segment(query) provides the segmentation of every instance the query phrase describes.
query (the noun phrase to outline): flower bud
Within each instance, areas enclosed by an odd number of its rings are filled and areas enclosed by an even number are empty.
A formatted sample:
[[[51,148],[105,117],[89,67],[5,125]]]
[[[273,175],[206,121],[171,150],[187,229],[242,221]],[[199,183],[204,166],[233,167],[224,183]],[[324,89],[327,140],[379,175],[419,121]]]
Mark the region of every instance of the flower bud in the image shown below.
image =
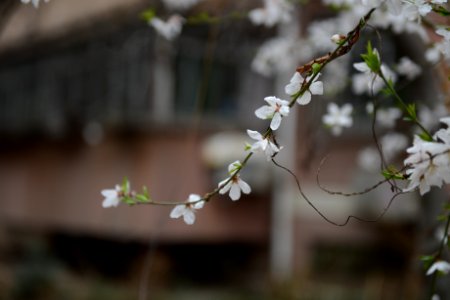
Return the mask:
[[[343,42],[346,38],[346,36],[344,35],[339,34],[335,34],[331,37],[331,41],[337,44],[339,44]]]

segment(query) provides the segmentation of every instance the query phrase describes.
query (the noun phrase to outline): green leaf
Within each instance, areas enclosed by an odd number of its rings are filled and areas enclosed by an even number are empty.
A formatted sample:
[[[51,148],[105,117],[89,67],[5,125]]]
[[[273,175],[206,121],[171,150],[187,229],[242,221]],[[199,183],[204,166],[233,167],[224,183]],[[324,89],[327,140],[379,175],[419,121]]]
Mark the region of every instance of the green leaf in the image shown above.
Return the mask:
[[[435,6],[433,9],[433,11],[443,16],[450,16],[450,11],[448,11],[445,7],[441,6]]]
[[[156,15],[156,13],[154,9],[153,8],[149,8],[140,13],[140,17],[147,22],[151,21]]]
[[[431,266],[435,259],[435,257],[431,255],[423,255],[425,256],[421,256],[420,259],[423,263],[423,265],[425,269],[429,269],[430,265]]]
[[[390,96],[394,95],[394,92],[388,87],[386,87],[382,89],[381,92],[386,96]]]
[[[437,218],[437,220],[441,222],[445,222],[447,220],[447,216],[445,215],[438,215]]]
[[[423,132],[418,135],[423,141],[425,141],[429,142],[433,141],[432,137],[427,133],[425,132]]]
[[[362,54],[361,56],[364,61],[372,72],[374,73],[379,74],[381,66],[381,63],[379,58],[377,54],[378,53],[373,50],[370,40],[367,45],[367,50],[366,54]]]
[[[147,199],[150,199],[149,193],[147,187],[145,186],[144,185],[142,189],[143,191],[144,196],[145,195]]]
[[[234,174],[234,173],[240,169],[241,169],[242,166],[240,162],[234,162],[230,171],[229,172],[230,175]]]
[[[130,190],[130,184],[127,178],[128,177],[124,177],[121,188],[122,188],[122,192],[125,194],[129,194]]]
[[[149,197],[145,197],[147,196],[141,194],[137,194],[135,197],[138,201],[140,203],[148,203],[150,202],[148,198]]]
[[[395,167],[393,166],[388,166],[388,168],[382,171],[382,176],[386,179],[392,179],[405,180],[405,176],[401,172],[397,171]]]
[[[190,17],[186,20],[190,23],[193,24],[197,24],[208,23],[206,24],[216,23],[220,21],[221,20],[217,17],[210,16],[207,12],[202,12],[198,14]]]
[[[416,109],[416,105],[415,103],[411,103],[407,105],[407,112],[410,117],[414,120],[418,119],[417,118]]]
[[[124,197],[123,202],[126,203],[126,204],[131,206],[136,204],[135,200],[133,198],[129,197]]]

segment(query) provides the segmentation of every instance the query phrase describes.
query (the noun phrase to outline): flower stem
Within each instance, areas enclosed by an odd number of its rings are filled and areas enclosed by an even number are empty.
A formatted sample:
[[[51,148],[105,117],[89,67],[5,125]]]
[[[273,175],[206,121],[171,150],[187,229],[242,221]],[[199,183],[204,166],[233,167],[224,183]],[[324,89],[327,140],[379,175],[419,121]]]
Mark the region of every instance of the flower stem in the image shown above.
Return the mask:
[[[421,129],[423,133],[429,141],[433,140],[432,136],[419,121],[417,118],[416,114],[410,111],[410,110],[406,104],[401,97],[400,97],[390,81],[387,80],[381,69],[380,69],[378,73],[378,74],[385,84],[398,103],[401,107],[402,109],[412,121],[414,123]]]

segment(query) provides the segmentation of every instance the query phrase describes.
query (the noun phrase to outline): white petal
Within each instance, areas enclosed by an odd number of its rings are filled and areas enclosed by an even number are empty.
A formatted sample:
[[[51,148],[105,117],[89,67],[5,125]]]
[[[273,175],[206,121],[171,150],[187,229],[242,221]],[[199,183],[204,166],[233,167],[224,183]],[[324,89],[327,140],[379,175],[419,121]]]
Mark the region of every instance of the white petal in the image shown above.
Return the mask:
[[[269,142],[269,145],[270,147],[274,152],[275,153],[279,152],[280,150],[275,143]]]
[[[196,209],[200,209],[204,207],[205,201],[200,201],[196,203],[192,206]]]
[[[251,130],[249,130],[248,128],[247,133],[252,139],[259,141],[263,140],[263,137],[259,132]]]
[[[311,100],[311,93],[309,91],[305,91],[305,92],[302,96],[297,99],[297,103],[301,105],[307,105]]]
[[[284,103],[279,110],[279,113],[284,116],[287,116],[289,114],[290,110],[289,106],[287,105],[289,104],[284,105]]]
[[[266,119],[271,118],[275,110],[273,109],[275,108],[266,105],[259,108],[255,111],[255,115],[259,118],[262,119]]]
[[[313,82],[310,86],[309,89],[311,93],[311,94],[316,95],[322,95],[323,93],[323,83],[320,81],[315,81],[317,82]]]
[[[359,63],[354,63],[353,65],[355,69],[361,72],[365,73],[370,72],[370,69],[365,62],[361,62]]]
[[[195,221],[195,214],[192,210],[188,209],[187,208],[183,216],[184,222],[188,225],[192,225]]]
[[[277,130],[279,128],[281,121],[281,117],[280,113],[275,113],[271,122],[270,127],[273,130]]]
[[[328,104],[327,109],[330,115],[335,115],[339,114],[339,108],[336,103],[332,102]]]
[[[197,194],[190,194],[188,200],[188,202],[195,202],[201,199],[201,196]]]
[[[265,97],[264,99],[270,106],[275,107],[276,105],[279,101],[279,99],[274,96],[267,96],[269,97]]]
[[[289,84],[285,86],[285,93],[292,96],[300,91],[301,85],[300,83],[289,83]]]
[[[118,195],[116,190],[112,189],[105,189],[101,191],[102,196],[109,198],[114,197],[116,197]]]
[[[116,207],[118,206],[120,202],[119,198],[115,197],[109,197],[103,200],[102,205],[103,208]]]
[[[341,110],[343,114],[348,115],[350,115],[351,114],[353,110],[353,106],[351,104],[347,103],[348,104],[344,104]]]
[[[178,218],[182,216],[185,212],[186,210],[186,206],[184,205],[178,205],[174,207],[170,214],[170,217],[173,218]]]
[[[263,24],[266,18],[266,10],[261,8],[257,8],[250,11],[248,16],[249,16],[250,21],[254,24],[257,25]]]
[[[220,194],[224,194],[228,192],[230,190],[232,183],[231,179],[227,184],[222,187],[219,191]],[[218,184],[218,187],[222,186],[228,179],[229,181],[229,178],[226,179],[222,181]]]
[[[251,192],[251,188],[250,187],[246,182],[241,179],[239,179],[238,182],[238,184],[243,193],[248,194]]]
[[[293,76],[290,80],[290,83],[301,83],[299,84],[303,83],[304,79],[303,78],[299,72],[295,72]]]
[[[241,195],[241,190],[238,184],[234,183],[233,183],[231,187],[229,195],[232,200],[235,201],[239,199]]]

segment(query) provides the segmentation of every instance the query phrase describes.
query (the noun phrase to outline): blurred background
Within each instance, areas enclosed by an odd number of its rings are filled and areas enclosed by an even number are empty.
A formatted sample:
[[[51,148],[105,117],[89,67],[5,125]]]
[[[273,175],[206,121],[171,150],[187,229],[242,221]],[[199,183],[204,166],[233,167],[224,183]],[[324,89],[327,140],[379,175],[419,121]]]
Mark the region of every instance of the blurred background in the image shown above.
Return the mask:
[[[337,227],[326,222],[301,198],[293,178],[258,155],[253,158],[241,177],[252,186],[253,193],[233,203],[228,197],[216,197],[198,213],[194,226],[169,218],[171,207],[141,206],[103,209],[100,190],[113,187],[127,176],[136,190],[147,184],[153,199],[182,202],[191,193],[203,194],[215,188],[219,181],[227,177],[226,166],[233,161],[244,158],[245,129],[263,130],[267,123],[254,117],[254,110],[262,105],[265,95],[284,95],[283,89],[296,69],[296,63],[286,72],[264,77],[251,70],[251,61],[261,44],[269,38],[289,32],[302,32],[307,23],[332,15],[314,2],[296,9],[296,22],[277,29],[253,26],[247,19],[230,19],[217,23],[186,26],[177,41],[169,42],[158,36],[139,16],[149,5],[164,13],[161,2],[138,0],[52,0],[36,9],[17,0],[0,2],[0,299],[316,299],[422,299],[425,280],[418,257],[437,244],[432,237],[433,224],[423,223],[439,211],[439,204],[421,204],[412,194],[396,199],[386,216],[376,223],[350,222],[346,227]],[[278,159],[297,174],[307,195],[326,216],[341,224],[350,213],[374,219],[390,201],[389,187],[356,197],[331,196],[317,188],[316,177],[320,159],[330,154],[321,172],[321,182],[332,190],[359,191],[377,182],[380,177],[360,170],[355,161],[357,151],[371,143],[370,120],[360,116],[358,125],[337,140],[321,127],[320,119],[327,102],[318,97],[315,106],[293,110],[280,129],[277,140],[285,146]],[[223,15],[258,7],[259,1],[205,1],[194,7],[190,14],[206,11],[212,15]],[[386,37],[386,47],[395,57],[410,49],[396,50],[396,37]],[[323,99],[358,99],[348,89]],[[349,70],[360,54],[356,54],[347,63]],[[429,92],[417,85],[419,95]]]

